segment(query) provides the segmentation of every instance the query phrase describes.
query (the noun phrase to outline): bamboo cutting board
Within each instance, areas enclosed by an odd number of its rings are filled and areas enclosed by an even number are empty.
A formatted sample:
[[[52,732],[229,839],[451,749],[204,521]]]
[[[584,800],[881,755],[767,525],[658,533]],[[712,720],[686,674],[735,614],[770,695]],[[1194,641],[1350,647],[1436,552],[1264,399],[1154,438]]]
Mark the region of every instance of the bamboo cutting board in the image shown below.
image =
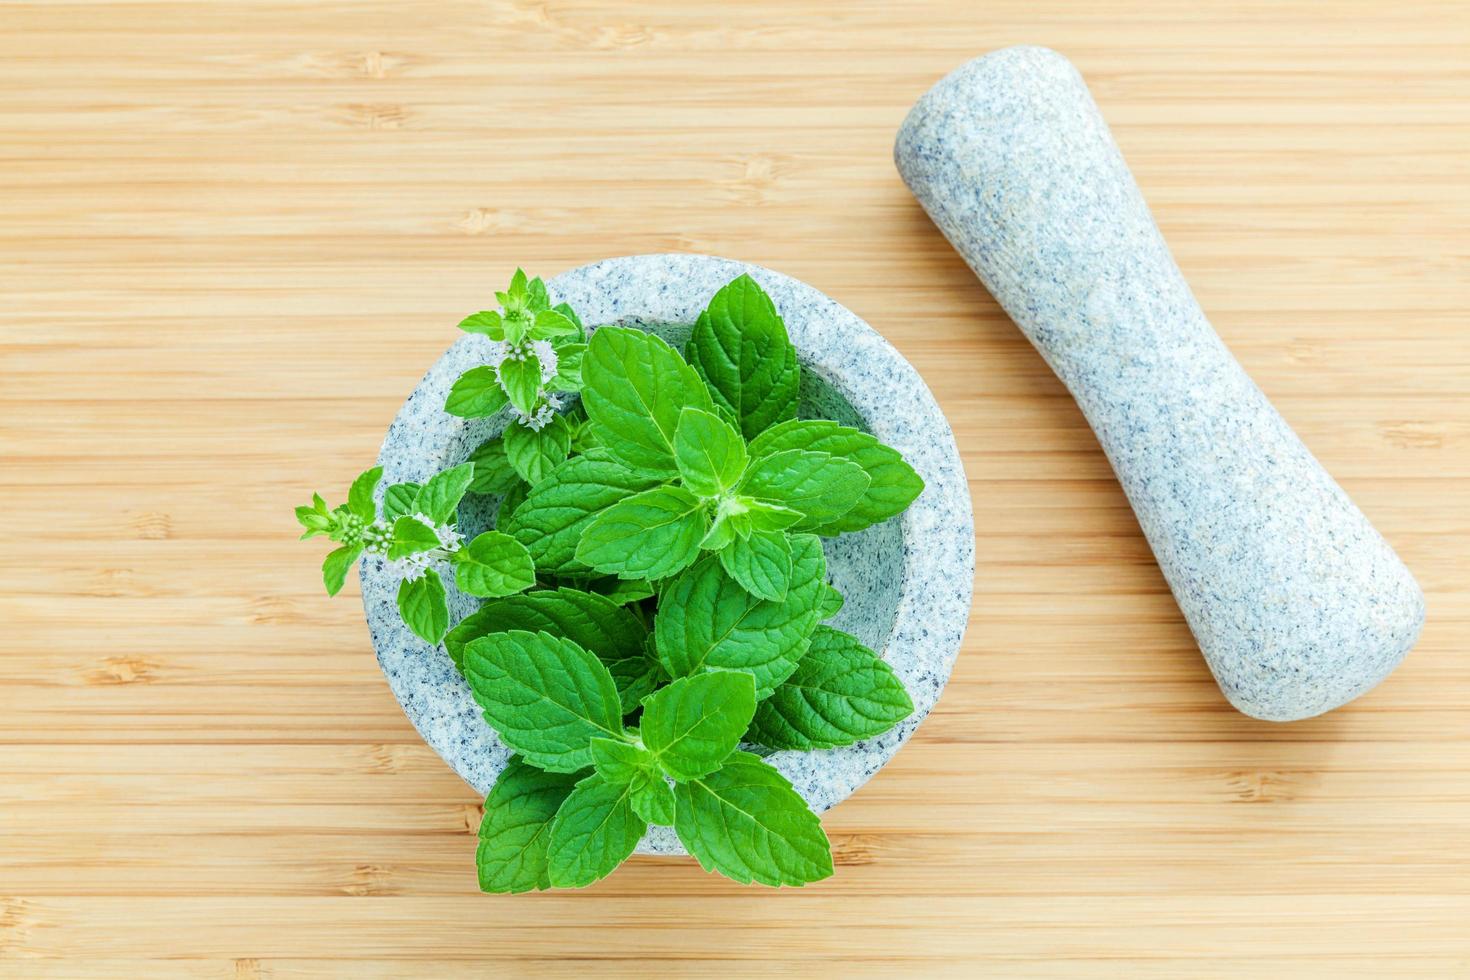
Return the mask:
[[[360,977],[599,974],[1462,976],[1470,974],[1470,535],[1470,4],[1462,2],[837,3],[386,2],[0,0],[0,692],[0,975],[8,977]],[[838,854],[836,878],[796,892],[743,890],[680,862],[640,859],[590,891],[506,898],[477,895],[472,865],[479,801],[414,735],[377,670],[355,596],[321,596],[316,547],[296,543],[290,508],[319,488],[335,499],[370,460],[401,398],[518,263],[545,275],[604,256],[663,250],[711,252],[767,265],[808,281],[865,317],[920,369],[954,424],[975,496],[978,563],[973,621],[954,678],[937,711],[888,768],[825,820]],[[937,77],[975,54],[1022,41],[1062,49],[1085,73],[1202,304],[1242,362],[1419,576],[1431,608],[1423,639],[1398,674],[1358,703],[1316,721],[1277,727],[1233,713],[1210,679],[1116,483],[1074,404],[929,223],[893,172],[890,141],[905,110]]]

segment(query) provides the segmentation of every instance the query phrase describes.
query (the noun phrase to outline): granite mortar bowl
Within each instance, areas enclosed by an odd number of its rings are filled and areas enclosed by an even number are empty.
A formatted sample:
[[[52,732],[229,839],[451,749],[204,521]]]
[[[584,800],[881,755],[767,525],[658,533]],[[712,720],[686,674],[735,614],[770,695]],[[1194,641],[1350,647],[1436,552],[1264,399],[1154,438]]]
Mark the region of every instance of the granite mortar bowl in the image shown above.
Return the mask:
[[[812,752],[779,751],[769,758],[818,813],[845,799],[887,762],[933,707],[949,676],[968,620],[974,566],[972,505],[954,436],[928,388],[900,354],[858,317],[809,285],[758,266],[702,255],[668,254],[613,258],[568,271],[547,282],[553,302],[568,301],[589,326],[609,324],[651,330],[680,349],[693,322],[718,288],[747,272],[768,292],[782,316],[803,365],[801,416],[830,418],[866,430],[901,453],[923,478],[927,488],[903,515],[858,533],[824,540],[829,578],[847,601],[830,625],[854,634],[882,656],[902,679],[916,707],[912,716],[882,736],[845,748]],[[379,663],[401,705],[425,741],[482,795],[487,794],[511,755],[486,722],[442,645],[431,647],[404,628],[395,607],[397,583],[378,560],[366,560],[361,571],[363,601]],[[487,338],[466,334],[440,358],[409,397],[388,431],[378,461],[385,469],[381,488],[401,481],[420,481],[465,459],[474,448],[503,429],[506,418],[464,420],[443,412],[444,398],[460,373],[485,361]],[[460,507],[460,528],[470,535],[490,525],[498,499],[472,496]],[[651,828],[638,853],[684,854],[671,828]],[[473,612],[479,601],[457,591],[449,578],[451,623]]]

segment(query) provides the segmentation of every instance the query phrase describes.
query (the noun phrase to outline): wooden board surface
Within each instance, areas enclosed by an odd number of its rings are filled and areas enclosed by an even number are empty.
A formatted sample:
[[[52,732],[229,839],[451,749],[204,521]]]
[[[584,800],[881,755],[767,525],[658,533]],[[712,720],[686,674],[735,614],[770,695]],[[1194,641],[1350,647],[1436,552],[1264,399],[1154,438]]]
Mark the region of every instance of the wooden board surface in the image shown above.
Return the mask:
[[[1470,252],[1470,4],[1461,2],[837,3],[382,2],[0,2],[0,956],[4,977],[381,977],[632,972],[822,975],[1468,975],[1470,963]],[[835,879],[797,892],[742,890],[680,862],[640,860],[585,893],[499,898],[476,894],[471,855],[479,800],[417,739],[376,668],[356,595],[321,596],[315,544],[297,544],[289,509],[315,488],[338,493],[371,458],[402,397],[517,263],[548,274],[603,256],[663,250],[710,252],[761,263],[809,281],[865,317],[919,368],[954,424],[975,498],[978,562],[973,620],[952,682],[936,712],[892,764],[826,821],[838,853]],[[1074,404],[917,208],[890,164],[891,138],[909,103],[967,57],[1019,41],[1059,47],[1085,73],[1198,297],[1243,363],[1415,571],[1429,596],[1429,626],[1403,669],[1360,702],[1316,721],[1275,727],[1230,711],[1210,679],[1105,461]]]

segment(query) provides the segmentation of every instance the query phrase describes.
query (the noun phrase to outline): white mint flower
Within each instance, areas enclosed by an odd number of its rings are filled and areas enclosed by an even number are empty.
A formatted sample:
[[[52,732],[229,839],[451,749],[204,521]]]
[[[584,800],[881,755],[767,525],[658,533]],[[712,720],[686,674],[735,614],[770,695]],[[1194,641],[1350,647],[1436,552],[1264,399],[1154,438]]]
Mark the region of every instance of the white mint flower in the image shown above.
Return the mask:
[[[558,357],[551,343],[545,340],[538,340],[531,343],[531,348],[541,365],[542,383],[545,384],[555,377],[558,365]]]
[[[464,538],[452,525],[436,526],[434,530],[439,539],[441,548],[452,553],[460,549]]]
[[[555,416],[555,408],[552,403],[553,399],[547,396],[546,403],[542,404],[533,414],[527,415],[512,407],[512,411],[518,421],[524,426],[534,431],[539,431],[552,421]]]
[[[404,558],[387,560],[384,564],[386,569],[396,577],[409,582],[413,582],[423,578],[430,565],[430,559],[427,554],[419,553]]]
[[[492,341],[489,345],[487,360],[488,365],[498,369],[501,363],[510,356],[512,349],[508,343],[503,341]]]

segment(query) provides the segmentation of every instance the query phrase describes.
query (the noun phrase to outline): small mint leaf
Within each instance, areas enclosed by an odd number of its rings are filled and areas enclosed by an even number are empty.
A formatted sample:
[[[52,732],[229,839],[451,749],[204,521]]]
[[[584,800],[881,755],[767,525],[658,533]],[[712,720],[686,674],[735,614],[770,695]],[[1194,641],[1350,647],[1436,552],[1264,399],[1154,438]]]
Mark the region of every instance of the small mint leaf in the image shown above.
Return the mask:
[[[508,459],[505,444],[502,438],[497,436],[480,444],[466,460],[474,466],[473,477],[469,487],[469,491],[481,494],[505,493],[522,480]]]
[[[642,492],[602,511],[584,530],[576,551],[577,561],[601,572],[625,578],[658,579],[677,573],[694,561],[699,553],[699,544],[705,533],[705,507],[699,498],[678,486],[663,486]]]
[[[843,608],[845,600],[841,592],[829,584],[824,584],[824,588],[819,599],[819,611],[820,619],[824,621],[832,618]]]
[[[716,403],[736,417],[745,438],[750,439],[772,424],[795,418],[801,377],[797,355],[772,301],[755,281],[744,274],[718,291],[697,321],[685,349],[689,362],[708,384]]]
[[[778,531],[755,531],[747,538],[737,537],[718,553],[721,567],[746,590],[759,598],[777,602],[785,600],[790,584],[792,571],[790,542],[785,533]]]
[[[630,785],[630,799],[634,812],[650,825],[673,826],[676,814],[676,802],[672,787],[661,777],[653,773],[641,772],[634,776]]]
[[[611,784],[595,773],[582,780],[562,804],[552,825],[548,856],[550,881],[554,886],[568,888],[584,887],[606,876],[631,854],[647,828],[647,823],[632,810],[629,786]]]
[[[684,486],[701,497],[714,498],[738,484],[747,464],[746,447],[740,433],[714,413],[686,407],[682,412],[675,433],[674,445],[675,461]]]
[[[383,507],[383,519],[393,523],[399,518],[416,512],[416,500],[421,487],[418,483],[407,482],[392,485],[385,491]]]
[[[543,632],[512,631],[493,633],[471,641],[463,648],[465,677],[488,722],[505,744],[542,770],[571,773],[592,764],[591,739],[622,737],[622,711],[613,677],[595,655],[575,642]]]
[[[595,769],[607,782],[615,784],[626,784],[632,781],[635,775],[649,770],[654,762],[649,752],[626,741],[602,738],[594,738],[591,743],[591,753]]]
[[[350,512],[365,522],[371,522],[378,516],[374,500],[374,492],[381,479],[383,471],[382,466],[376,466],[362,473],[354,481],[349,491],[347,505]]]
[[[551,825],[559,808],[575,786],[578,777],[570,774],[547,773],[533,767],[514,756],[497,779],[485,802],[476,855],[479,884],[482,892],[516,894],[550,887],[547,857]]]
[[[430,644],[437,644],[443,639],[448,627],[448,615],[447,598],[444,586],[437,572],[428,568],[420,579],[401,581],[397,597],[397,603],[401,618],[413,633]]]
[[[465,371],[453,384],[445,402],[445,411],[454,416],[466,418],[480,418],[494,416],[504,409],[509,399],[493,367],[479,366]]]
[[[524,546],[511,536],[497,531],[486,531],[477,536],[455,553],[455,575],[457,584],[461,590],[475,596],[495,598],[522,592],[535,584],[535,570],[530,556]]]
[[[736,748],[756,710],[755,685],[751,674],[739,671],[713,671],[675,680],[646,699],[640,725],[641,738],[661,769],[676,780],[685,781],[701,777],[717,769]]]
[[[555,467],[567,459],[571,444],[571,426],[564,416],[556,415],[538,431],[524,425],[512,424],[502,433],[506,459],[518,475],[534,487]]]
[[[360,544],[340,547],[327,554],[324,559],[322,567],[323,579],[328,596],[335,596],[343,587],[347,573],[364,550]]]
[[[416,518],[405,516],[395,521],[392,530],[392,539],[389,545],[388,557],[393,560],[400,559],[437,548],[441,545],[438,536],[433,529]]]
[[[524,416],[531,416],[537,407],[542,386],[542,364],[534,353],[526,352],[518,356],[509,356],[499,364],[499,378],[511,404]]]
[[[528,336],[533,339],[551,339],[579,335],[581,331],[575,322],[558,311],[551,309],[541,309],[536,315]]]
[[[501,316],[497,311],[481,311],[466,317],[458,324],[459,329],[466,332],[484,335],[495,341],[503,341],[505,337]]]
[[[705,870],[717,872],[739,883],[758,882],[769,886],[800,885],[831,876],[833,868],[829,842],[816,815],[779,772],[752,754],[737,752],[717,772],[675,787],[676,806],[675,829],[680,841]]]
[[[455,523],[459,504],[474,478],[475,465],[467,462],[438,473],[425,482],[418,495],[415,504],[419,512],[437,524],[446,525]]]

